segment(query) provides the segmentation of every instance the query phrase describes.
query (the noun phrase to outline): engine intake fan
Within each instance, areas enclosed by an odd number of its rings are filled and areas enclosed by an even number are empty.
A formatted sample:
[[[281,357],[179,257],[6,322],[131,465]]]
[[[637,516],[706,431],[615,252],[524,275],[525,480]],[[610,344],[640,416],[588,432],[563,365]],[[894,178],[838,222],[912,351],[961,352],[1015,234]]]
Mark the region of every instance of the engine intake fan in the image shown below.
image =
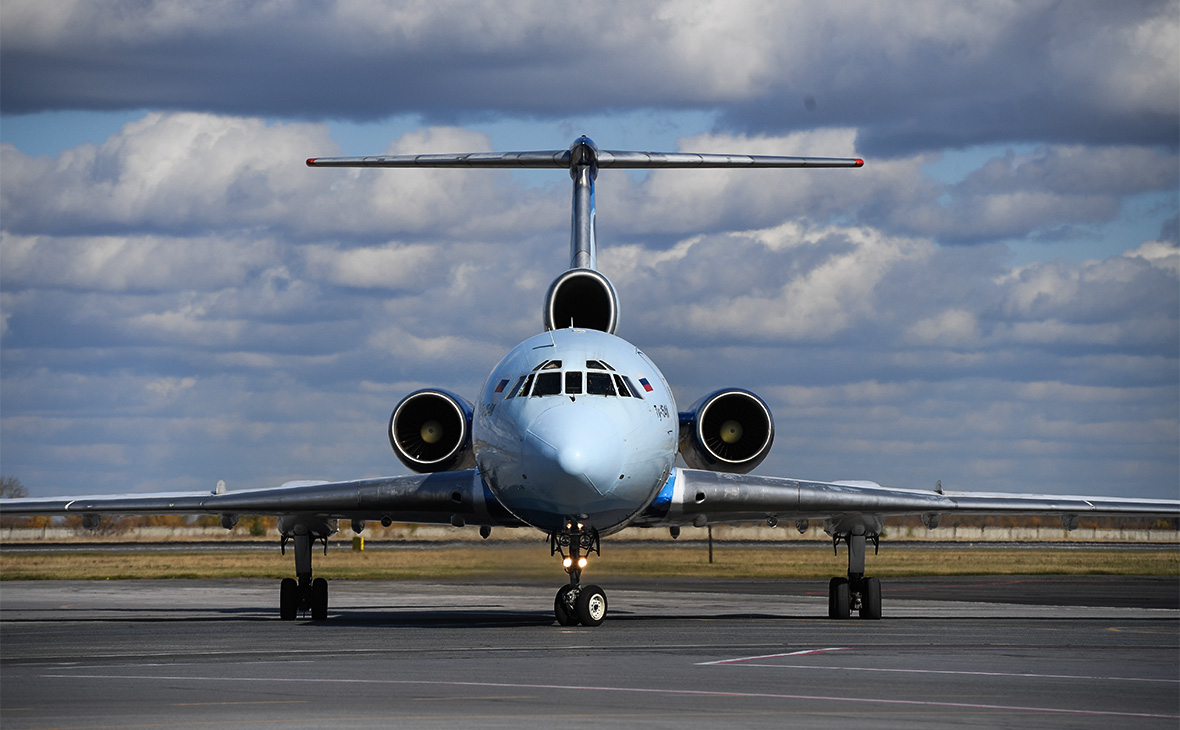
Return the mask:
[[[418,473],[427,473],[469,468],[474,466],[474,456],[471,444],[472,405],[467,401],[451,393],[437,389],[424,389],[412,393],[403,399],[394,410],[389,423],[389,435],[391,446],[404,465]]]
[[[773,418],[766,403],[753,393],[740,389],[724,389],[706,396],[695,403],[688,411],[680,413],[680,433],[679,452],[689,467],[723,472],[744,474],[756,468],[770,452],[774,434]]]
[[[575,327],[581,329],[590,329],[615,334],[618,322],[618,299],[612,284],[604,275],[594,269],[569,269],[553,281],[545,298],[544,325],[547,331]]]

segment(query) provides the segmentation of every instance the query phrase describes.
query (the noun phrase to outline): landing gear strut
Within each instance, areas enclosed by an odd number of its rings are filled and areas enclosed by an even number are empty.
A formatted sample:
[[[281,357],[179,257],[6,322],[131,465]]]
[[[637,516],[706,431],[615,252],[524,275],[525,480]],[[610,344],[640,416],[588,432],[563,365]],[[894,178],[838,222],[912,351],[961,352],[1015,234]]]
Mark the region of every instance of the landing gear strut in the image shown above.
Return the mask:
[[[293,621],[299,613],[310,613],[313,620],[323,620],[327,618],[328,604],[328,585],[325,578],[312,578],[312,548],[317,541],[322,541],[326,556],[328,536],[336,531],[331,524],[311,525],[301,522],[286,524],[280,522],[281,550],[285,554],[287,543],[292,540],[297,578],[284,578],[280,585],[280,619]],[[312,527],[322,528],[313,531]]]
[[[580,522],[568,521],[564,531],[550,534],[551,555],[561,553],[563,560],[563,566],[569,576],[569,583],[558,590],[554,601],[554,615],[561,626],[583,625],[593,627],[603,623],[607,610],[607,601],[604,590],[595,585],[580,586],[580,576],[588,561],[584,554],[594,553],[600,555],[600,545],[598,533],[595,529],[585,530]]]
[[[828,616],[833,619],[849,619],[853,610],[858,611],[860,619],[875,620],[881,619],[881,586],[878,578],[864,577],[866,540],[871,540],[875,547],[879,549],[879,535],[866,535],[862,528],[859,532],[837,533],[833,535],[833,544],[834,550],[842,540],[848,545],[848,578],[838,577],[832,578],[829,584]]]

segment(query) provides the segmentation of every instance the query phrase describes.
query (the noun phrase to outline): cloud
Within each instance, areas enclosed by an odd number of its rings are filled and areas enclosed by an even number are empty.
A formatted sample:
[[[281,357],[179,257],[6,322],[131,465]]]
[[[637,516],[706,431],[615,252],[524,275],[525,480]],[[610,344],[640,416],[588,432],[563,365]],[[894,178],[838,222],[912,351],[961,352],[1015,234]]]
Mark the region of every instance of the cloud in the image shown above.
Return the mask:
[[[917,322],[908,330],[906,340],[925,346],[935,346],[970,347],[979,343],[980,335],[978,319],[974,313],[961,309],[950,309]]]
[[[1180,281],[1175,264],[1180,249],[1157,242],[1106,260],[1037,263],[1015,268],[1004,266],[999,249],[964,250],[940,249],[928,239],[891,236],[870,228],[786,226],[685,240],[667,253],[653,254],[638,246],[608,251],[602,257],[604,270],[617,266],[616,286],[625,293],[639,292],[639,301],[628,304],[642,314],[624,321],[629,334],[638,328],[642,340],[694,342],[700,345],[789,343],[802,344],[861,342],[865,346],[893,349],[897,343],[949,350],[1038,346],[1147,348],[1169,358],[1176,350],[1177,313],[1180,309]],[[998,361],[992,367],[1009,368],[1011,363]]]
[[[205,231],[228,224],[247,227],[273,223],[294,206],[315,216],[315,201],[307,196],[308,185],[300,167],[308,149],[334,149],[323,125],[267,124],[260,120],[187,113],[170,115],[151,113],[125,127],[101,145],[86,145],[66,151],[57,158],[30,158],[7,144],[0,151],[6,170],[2,203],[11,219],[5,223],[8,230],[30,230],[34,224],[39,232],[74,233],[138,230]]]
[[[551,187],[528,187],[497,171],[308,170],[301,160],[333,149],[329,126],[188,113],[150,113],[103,142],[37,159],[8,146],[0,192],[0,309],[5,319],[1,391],[5,464],[41,493],[161,488],[206,489],[222,477],[235,486],[269,486],[288,478],[349,477],[399,472],[383,431],[391,409],[403,394],[430,384],[474,398],[493,363],[538,328],[544,291],[568,262],[568,181],[559,170]],[[736,174],[660,171],[641,178],[606,170],[599,179],[599,264],[621,294],[621,334],[653,356],[685,405],[721,386],[746,386],[767,397],[779,421],[779,440],[763,472],[815,478],[870,478],[902,486],[955,485],[965,488],[1168,494],[1177,477],[1180,258],[1173,216],[1148,237],[1128,238],[1123,252],[1090,260],[1011,264],[1009,248],[985,236],[973,246],[939,246],[949,234],[942,210],[993,197],[1042,194],[1063,202],[1050,217],[1022,213],[978,219],[978,227],[1028,232],[1089,221],[1075,198],[1125,199],[1174,184],[1168,160],[1133,147],[1082,152],[1073,146],[1044,145],[985,160],[950,184],[923,172],[933,155],[919,154],[870,164],[863,169]],[[683,148],[780,153],[859,152],[861,130],[841,127],[775,135],[699,134],[681,141]],[[486,149],[487,135],[452,127],[416,129],[392,142],[392,152]]]
[[[274,240],[238,237],[199,236],[188,238],[149,235],[60,237],[45,235],[27,236],[2,232],[0,236],[1,255],[0,284],[9,292],[32,288],[65,288],[94,291],[139,292],[162,292],[195,286],[204,288],[240,286],[252,275],[270,264],[277,252]]]
[[[507,172],[423,169],[395,176],[379,170],[307,169],[305,158],[335,153],[338,148],[323,124],[287,124],[192,113],[149,113],[99,145],[86,145],[63,152],[58,158],[30,157],[10,145],[0,145],[0,160],[6,171],[0,186],[0,205],[5,211],[5,229],[12,232],[90,235],[118,232],[193,234],[230,229],[271,230],[296,238],[350,235],[374,236],[400,232],[412,236],[442,230],[451,233],[490,235],[517,234],[525,220],[546,219],[537,210],[546,199],[544,191],[527,191],[509,181]],[[479,151],[488,149],[487,137],[451,127],[410,133],[394,141],[388,151]],[[465,209],[487,213],[479,217],[455,214]]]
[[[1004,239],[1059,240],[1092,235],[1098,227],[1113,222],[1138,195],[1159,195],[1174,210],[1174,191],[1180,182],[1180,156],[1148,147],[1040,146],[1021,154],[1009,149],[964,172],[963,179],[946,183],[930,177],[925,168],[938,157],[924,154],[881,160],[870,158],[861,170],[732,170],[710,171],[656,170],[640,183],[608,170],[600,175],[600,206],[607,235],[631,237],[657,234],[669,245],[685,234],[768,227],[784,219],[803,219],[815,223],[852,219],[894,235],[931,238],[939,243],[976,245]],[[862,129],[824,129],[781,136],[701,135],[678,140],[679,150],[709,152],[749,151],[755,154],[810,156],[853,156],[860,154]]]
[[[387,5],[346,1],[293,8],[273,3],[208,2],[199,6],[109,0],[102,2],[8,2],[0,38],[0,103],[8,114],[58,109],[183,109],[236,115],[373,120],[400,114],[417,114],[434,123],[524,116],[557,119],[584,115],[588,98],[597,109],[721,110],[721,126],[754,134],[827,127],[859,127],[863,152],[879,156],[1014,140],[1176,147],[1179,127],[1180,21],[1175,3],[1030,2],[1007,4],[734,1],[723,6],[676,0],[641,6],[618,2],[579,8],[575,19],[567,8],[535,0],[496,5]]]

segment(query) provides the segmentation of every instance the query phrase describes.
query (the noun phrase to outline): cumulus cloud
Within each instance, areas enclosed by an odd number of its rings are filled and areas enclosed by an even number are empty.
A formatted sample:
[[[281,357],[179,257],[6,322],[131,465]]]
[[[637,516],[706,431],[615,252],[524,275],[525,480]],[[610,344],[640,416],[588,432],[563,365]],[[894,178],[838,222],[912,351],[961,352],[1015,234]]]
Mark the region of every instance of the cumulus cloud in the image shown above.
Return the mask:
[[[0,102],[10,114],[55,109],[193,109],[240,115],[372,119],[410,112],[438,121],[522,115],[559,119],[585,113],[587,99],[600,109],[634,108],[720,110],[725,127],[760,133],[819,127],[863,128],[862,148],[876,155],[1013,140],[1176,146],[1180,100],[1177,84],[1178,10],[1172,2],[903,3],[851,2],[831,4],[742,0],[719,5],[673,0],[653,4],[597,3],[571,15],[567,8],[536,0],[486,6],[477,4],[391,5],[345,1],[295,8],[269,3],[210,2],[199,6],[107,0],[103,2],[8,2],[0,38]]]
[[[1010,268],[1002,263],[1002,250],[941,250],[928,239],[890,236],[869,228],[811,227],[788,224],[776,228],[687,239],[667,252],[651,253],[638,245],[608,252],[603,258],[621,265],[615,280],[621,291],[639,293],[638,320],[629,320],[645,339],[690,341],[704,344],[837,343],[855,339],[869,346],[891,348],[897,343],[954,350],[1037,345],[1069,347],[1110,346],[1148,348],[1164,356],[1175,351],[1177,316],[1180,306],[1180,279],[1174,266],[1176,250],[1155,242],[1143,245],[1151,260],[1137,250],[1103,260],[1045,262]]]
[[[684,234],[765,227],[786,219],[803,219],[814,223],[851,218],[893,234],[931,238],[940,243],[976,245],[1002,239],[1063,239],[1089,233],[1116,219],[1135,196],[1150,194],[1168,196],[1180,182],[1180,156],[1148,147],[1067,147],[1046,145],[1021,154],[1008,149],[966,173],[961,181],[942,182],[929,177],[924,170],[938,156],[922,154],[885,160],[869,159],[863,169],[789,170],[655,171],[641,183],[609,171],[602,173],[599,194],[608,234],[623,237],[662,236],[669,246]],[[701,135],[678,140],[679,150],[707,152],[749,151],[755,154],[810,156],[858,156],[862,130],[827,129],[779,136]]]
[[[171,291],[193,286],[204,288],[242,285],[251,274],[269,265],[277,253],[274,240],[236,237],[199,236],[188,238],[149,235],[60,237],[44,235],[27,236],[0,231],[0,283],[8,292],[30,288],[66,288],[95,291],[145,292]]]
[[[10,145],[0,145],[0,161],[6,170],[0,188],[6,231],[69,234],[164,230],[196,233],[214,230],[267,228],[300,238],[319,235],[371,235],[398,231],[413,235],[441,228],[449,232],[489,234],[507,229],[517,232],[523,221],[540,219],[527,203],[537,206],[544,194],[512,185],[503,171],[474,175],[461,171],[423,169],[395,176],[379,170],[313,170],[303,165],[306,157],[331,155],[338,149],[323,124],[286,124],[192,113],[149,113],[99,145],[86,145],[66,151],[57,158],[31,157]],[[389,151],[480,151],[488,148],[486,136],[444,127],[407,135],[391,144]],[[457,213],[464,210],[488,213],[480,218]]]
[[[490,368],[511,346],[539,330],[542,299],[549,281],[568,265],[568,180],[532,189],[497,171],[308,170],[303,158],[335,151],[328,126],[190,113],[151,113],[104,141],[40,159],[7,146],[0,190],[0,311],[4,315],[2,403],[5,464],[45,491],[207,488],[220,477],[242,486],[267,486],[287,478],[350,477],[399,472],[383,433],[396,399],[417,387],[434,384],[473,398]],[[599,264],[621,294],[621,334],[645,349],[664,370],[683,406],[723,385],[747,386],[767,397],[779,420],[779,442],[763,471],[804,477],[869,478],[906,487],[943,483],[967,488],[1110,492],[1113,485],[1156,496],[1176,482],[1180,269],[1173,217],[1153,240],[1129,239],[1123,252],[1091,260],[1009,264],[1009,249],[989,236],[1092,221],[1082,199],[1121,200],[1175,184],[1174,156],[1155,157],[1133,146],[1085,154],[1073,146],[1046,145],[986,161],[952,184],[935,181],[922,172],[933,155],[918,154],[870,164],[864,169],[762,173],[661,171],[640,178],[606,170],[599,178]],[[862,130],[843,127],[778,135],[702,134],[681,140],[682,149],[824,155],[859,153]],[[940,246],[954,236],[944,210],[992,198],[1035,195],[1063,202],[1047,213],[992,211],[973,220],[978,246]],[[450,126],[415,130],[393,141],[391,152],[488,149],[487,136]]]

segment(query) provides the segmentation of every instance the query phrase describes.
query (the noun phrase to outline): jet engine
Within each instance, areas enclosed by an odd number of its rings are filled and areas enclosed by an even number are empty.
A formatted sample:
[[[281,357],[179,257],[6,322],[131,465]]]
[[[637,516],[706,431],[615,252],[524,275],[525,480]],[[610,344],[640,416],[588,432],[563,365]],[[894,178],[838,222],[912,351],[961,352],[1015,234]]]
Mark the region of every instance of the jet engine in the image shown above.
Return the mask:
[[[618,323],[618,299],[612,284],[604,275],[593,269],[570,269],[555,279],[549,288],[545,301],[544,324],[547,331],[571,327],[596,330],[614,334]]]
[[[388,432],[392,448],[404,465],[418,473],[427,473],[471,468],[475,465],[471,433],[473,409],[469,402],[451,393],[437,389],[423,389],[410,394],[397,405],[391,416]]]
[[[731,473],[744,474],[756,468],[769,452],[773,441],[774,429],[771,413],[764,401],[751,392],[740,389],[724,389],[706,396],[695,403],[688,411],[680,413],[680,429],[679,452],[689,467]]]

